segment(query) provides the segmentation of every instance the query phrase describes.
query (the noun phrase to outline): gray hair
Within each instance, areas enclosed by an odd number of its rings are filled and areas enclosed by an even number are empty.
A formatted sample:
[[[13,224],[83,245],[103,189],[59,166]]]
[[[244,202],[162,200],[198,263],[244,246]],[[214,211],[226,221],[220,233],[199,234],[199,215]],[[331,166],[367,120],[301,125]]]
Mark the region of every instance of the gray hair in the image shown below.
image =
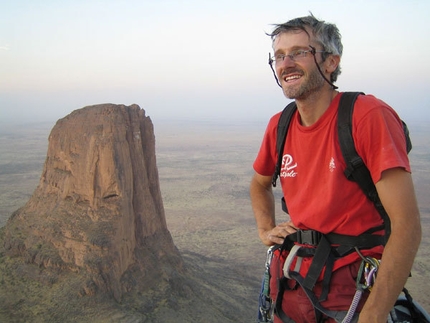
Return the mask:
[[[296,18],[282,24],[275,24],[274,30],[267,36],[270,36],[273,42],[277,36],[282,33],[294,31],[303,31],[310,36],[308,29],[311,31],[317,42],[321,44],[326,52],[322,54],[323,61],[331,54],[342,56],[343,48],[341,40],[341,35],[335,24],[327,23],[326,22],[315,18],[311,12],[310,15],[305,17]],[[340,64],[330,76],[330,82],[335,82],[341,71]]]

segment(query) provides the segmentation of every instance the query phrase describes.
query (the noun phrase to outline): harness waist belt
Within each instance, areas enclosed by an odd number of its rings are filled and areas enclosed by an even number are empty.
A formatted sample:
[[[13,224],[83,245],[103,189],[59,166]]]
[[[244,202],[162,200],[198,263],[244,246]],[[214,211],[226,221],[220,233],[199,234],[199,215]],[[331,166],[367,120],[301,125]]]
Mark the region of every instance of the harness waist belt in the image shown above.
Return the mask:
[[[299,244],[313,247],[317,247],[324,236],[332,246],[337,246],[340,255],[344,254],[345,251],[352,249],[356,247],[366,249],[372,248],[378,245],[384,245],[384,236],[372,234],[373,233],[364,233],[357,236],[346,235],[334,233],[323,234],[315,230],[297,230],[296,233],[288,235],[286,241],[284,243],[284,249],[290,250],[292,246],[285,248],[289,244],[294,242]]]
[[[320,232],[313,230],[298,230],[296,233],[296,242],[300,244],[308,245],[313,246],[317,246],[319,243],[321,239],[322,235]]]

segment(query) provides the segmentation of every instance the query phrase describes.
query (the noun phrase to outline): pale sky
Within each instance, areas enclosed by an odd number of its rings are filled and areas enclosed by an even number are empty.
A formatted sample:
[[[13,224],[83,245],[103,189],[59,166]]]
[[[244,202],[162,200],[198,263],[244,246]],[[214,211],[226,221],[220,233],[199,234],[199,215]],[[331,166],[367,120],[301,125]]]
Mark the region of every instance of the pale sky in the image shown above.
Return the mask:
[[[430,1],[329,0],[325,1],[253,0],[244,1],[164,0],[108,1],[70,0],[17,0],[0,2],[0,121],[56,121],[78,108],[98,103],[137,104],[144,109],[154,122],[168,118],[195,119],[244,119],[267,120],[288,103],[275,81],[267,63],[268,54],[271,49],[271,39],[264,33],[272,31],[272,23],[281,23],[293,18],[307,15],[310,10],[317,18],[337,24],[342,36],[344,51],[341,63],[342,71],[337,83],[341,91],[357,90],[376,95],[394,107],[406,121],[413,118],[430,119],[430,18]]]

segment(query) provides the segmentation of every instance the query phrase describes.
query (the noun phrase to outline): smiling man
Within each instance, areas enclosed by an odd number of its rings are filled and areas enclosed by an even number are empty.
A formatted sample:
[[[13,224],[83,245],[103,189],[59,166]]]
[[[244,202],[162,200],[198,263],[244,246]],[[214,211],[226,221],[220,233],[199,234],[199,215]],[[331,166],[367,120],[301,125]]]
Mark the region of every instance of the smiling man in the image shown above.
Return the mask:
[[[383,221],[378,211],[356,183],[348,180],[343,172],[346,166],[338,140],[337,123],[339,103],[343,94],[334,85],[340,72],[340,63],[343,47],[337,26],[318,20],[311,15],[276,25],[271,35],[274,54],[269,61],[277,81],[287,98],[294,99],[297,109],[292,116],[282,154],[280,180],[290,219],[276,222],[272,182],[278,158],[277,145],[277,131],[281,112],[270,118],[260,150],[254,163],[255,173],[250,186],[250,196],[260,239],[266,246],[283,245],[275,254],[271,266],[270,294],[275,305],[275,322],[340,322],[347,314],[356,292],[356,279],[363,258],[373,259],[378,275],[371,292],[365,291],[349,322],[385,322],[409,275],[421,238],[420,217],[414,191],[402,124],[395,111],[385,103],[371,95],[360,95],[355,102],[352,124],[352,133],[356,149],[370,173],[380,199],[391,223],[391,234],[387,242],[381,242],[384,235]],[[346,236],[351,241],[367,241],[344,252],[338,252]],[[322,259],[320,249],[325,250],[323,244],[328,244],[329,250]],[[294,242],[285,249],[287,239]]]

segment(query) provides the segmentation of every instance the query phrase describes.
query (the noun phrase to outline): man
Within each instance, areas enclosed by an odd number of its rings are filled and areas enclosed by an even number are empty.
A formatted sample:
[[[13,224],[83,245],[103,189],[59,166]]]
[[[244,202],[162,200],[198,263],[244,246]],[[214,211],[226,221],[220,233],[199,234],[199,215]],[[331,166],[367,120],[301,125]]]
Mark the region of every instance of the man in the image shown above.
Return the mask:
[[[297,110],[291,120],[284,149],[280,180],[290,217],[289,221],[277,223],[275,219],[275,209],[271,183],[277,160],[276,143],[277,129],[280,113],[272,117],[268,124],[260,150],[254,164],[255,173],[250,184],[250,196],[260,239],[266,245],[282,244],[285,238],[299,230],[314,230],[325,234],[332,233],[357,236],[383,224],[381,218],[373,204],[365,196],[356,183],[347,180],[343,172],[345,164],[339,145],[336,125],[338,105],[341,95],[333,84],[340,73],[340,61],[342,53],[341,37],[336,26],[318,20],[312,15],[277,25],[271,35],[274,54],[272,59],[278,82],[287,98],[296,100]],[[409,275],[421,238],[420,216],[416,200],[401,122],[396,113],[385,103],[369,95],[360,95],[355,104],[353,118],[353,135],[356,148],[370,172],[381,201],[391,221],[391,234],[385,247],[377,246],[361,252],[366,256],[381,259],[376,281],[365,303],[359,305],[360,315],[353,320],[362,323],[385,322]],[[334,261],[328,296],[323,298],[321,305],[333,311],[347,311],[356,290],[355,279],[361,260],[359,252],[353,252]],[[313,306],[302,289],[293,282],[283,294],[282,309],[286,316],[296,322],[316,322]],[[312,262],[312,257],[305,257],[299,270],[304,277]],[[322,293],[322,273],[313,289],[317,297]],[[276,298],[277,291],[270,290],[272,298]],[[325,322],[336,322],[324,315]],[[271,282],[271,288],[276,290],[276,283]],[[276,315],[275,322],[283,322]],[[373,233],[383,235],[383,231]]]

